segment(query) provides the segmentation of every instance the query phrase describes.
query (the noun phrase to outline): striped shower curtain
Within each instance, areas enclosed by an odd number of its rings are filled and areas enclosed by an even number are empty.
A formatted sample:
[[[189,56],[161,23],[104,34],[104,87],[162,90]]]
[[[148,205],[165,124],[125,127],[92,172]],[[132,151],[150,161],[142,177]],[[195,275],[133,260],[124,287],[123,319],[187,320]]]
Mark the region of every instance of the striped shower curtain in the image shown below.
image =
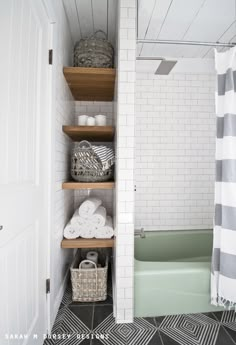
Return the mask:
[[[236,47],[235,47],[223,53],[217,53],[215,50],[215,59],[217,74],[216,113],[217,114],[216,163],[215,200],[214,235],[212,263],[211,286],[211,296],[212,304],[227,307],[236,306]]]

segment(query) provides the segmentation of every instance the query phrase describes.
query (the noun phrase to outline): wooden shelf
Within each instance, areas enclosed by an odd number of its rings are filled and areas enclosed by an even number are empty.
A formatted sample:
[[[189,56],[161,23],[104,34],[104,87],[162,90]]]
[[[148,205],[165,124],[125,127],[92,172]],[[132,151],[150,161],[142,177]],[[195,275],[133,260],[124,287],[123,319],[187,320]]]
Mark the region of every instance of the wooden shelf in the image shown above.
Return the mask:
[[[114,136],[114,127],[110,126],[63,126],[63,132],[67,134],[72,140],[77,141],[85,140],[94,141],[98,141],[109,142],[113,140]]]
[[[72,240],[67,239],[63,239],[61,243],[61,247],[64,248],[110,248],[114,246],[114,239],[87,239],[80,238],[76,239],[70,239]]]
[[[90,182],[92,183],[70,181],[69,182],[65,182],[62,184],[62,188],[65,189],[71,190],[82,189],[112,189],[115,187],[115,183],[111,181],[109,182]]]
[[[66,80],[70,88],[75,100],[86,101],[112,101],[114,96],[114,92],[115,78],[116,73],[115,69],[109,68],[96,68],[74,67],[64,67],[63,72]]]

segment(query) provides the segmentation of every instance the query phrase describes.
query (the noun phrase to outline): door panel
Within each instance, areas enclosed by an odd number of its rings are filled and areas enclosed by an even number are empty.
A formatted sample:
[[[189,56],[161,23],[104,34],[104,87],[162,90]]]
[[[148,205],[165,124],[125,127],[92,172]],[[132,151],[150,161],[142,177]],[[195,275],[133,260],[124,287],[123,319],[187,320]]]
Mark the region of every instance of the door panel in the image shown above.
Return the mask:
[[[49,87],[48,83],[49,77],[48,54],[50,31],[49,22],[43,6],[42,0],[9,0],[0,2],[0,28],[1,46],[5,48],[1,55],[0,73],[1,77],[0,82],[1,105],[0,114],[0,176],[0,225],[4,226],[0,234],[0,277],[5,277],[1,279],[0,310],[0,345],[42,344],[42,334],[46,332],[46,300],[45,285],[46,277],[48,206],[49,151],[50,147],[49,134],[48,93]],[[7,340],[4,334],[27,334],[29,339]],[[37,334],[39,339],[32,339],[32,334]]]

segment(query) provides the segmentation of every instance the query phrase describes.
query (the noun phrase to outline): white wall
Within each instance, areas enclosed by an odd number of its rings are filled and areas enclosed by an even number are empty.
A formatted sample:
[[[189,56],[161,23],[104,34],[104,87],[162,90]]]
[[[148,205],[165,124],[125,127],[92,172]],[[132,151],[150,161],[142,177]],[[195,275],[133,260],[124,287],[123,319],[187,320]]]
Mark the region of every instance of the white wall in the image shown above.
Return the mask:
[[[52,135],[52,139],[55,153],[53,167],[52,178],[54,182],[53,189],[53,214],[51,234],[50,255],[50,273],[51,283],[50,308],[51,326],[53,323],[62,298],[66,282],[66,274],[72,259],[73,250],[61,249],[61,241],[63,237],[63,229],[73,211],[74,201],[74,195],[73,191],[68,191],[62,190],[62,182],[69,179],[70,155],[70,141],[62,132],[62,125],[68,124],[73,124],[74,120],[74,101],[63,75],[63,66],[68,66],[72,65],[72,55],[73,47],[67,21],[61,0],[59,1],[54,0],[50,5],[52,9],[55,23],[54,25],[54,32],[53,77],[54,87],[53,113],[55,126]]]
[[[135,181],[137,188],[135,196],[135,226],[151,230],[186,229],[197,229],[212,228],[214,196],[214,177],[215,129],[214,100],[215,78],[211,68],[208,73],[200,73],[202,67],[206,68],[205,64],[201,66],[201,62],[196,61],[198,68],[194,69],[192,73],[184,71],[184,63],[178,74],[172,73],[167,76],[159,76],[152,73],[138,73],[136,77],[135,126]]]
[[[135,0],[119,0],[118,19],[117,63],[118,65],[117,76],[117,81],[115,91],[115,109],[117,129],[116,142],[116,153],[117,157],[116,170],[116,185],[115,200],[116,223],[115,274],[116,278],[115,309],[116,322],[132,322],[133,318],[133,287],[134,249],[134,144],[134,98],[135,78],[136,32],[135,28],[136,20]]]

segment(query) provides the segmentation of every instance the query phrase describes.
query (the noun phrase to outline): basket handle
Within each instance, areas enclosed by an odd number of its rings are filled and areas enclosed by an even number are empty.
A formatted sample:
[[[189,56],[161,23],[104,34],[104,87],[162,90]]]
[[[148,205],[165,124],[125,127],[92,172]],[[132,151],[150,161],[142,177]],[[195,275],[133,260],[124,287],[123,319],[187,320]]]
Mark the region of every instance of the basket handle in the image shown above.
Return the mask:
[[[90,260],[85,259],[87,260],[82,260],[79,265],[79,269],[81,269],[82,264],[85,263],[92,263],[93,264],[95,269],[97,270],[97,266],[95,262]]]
[[[96,263],[90,260],[84,259],[86,260],[82,260],[79,265],[79,269],[82,270],[83,270],[81,267],[82,264],[86,262],[91,263],[93,264],[96,271],[96,293],[98,288],[97,279],[97,267]]]
[[[81,149],[91,149],[92,145],[90,144],[91,143],[85,140],[84,140],[80,142],[79,141],[78,147]]]
[[[90,37],[96,37],[97,33],[102,33],[104,36],[106,40],[107,38],[107,34],[102,30],[96,30],[92,36]]]

